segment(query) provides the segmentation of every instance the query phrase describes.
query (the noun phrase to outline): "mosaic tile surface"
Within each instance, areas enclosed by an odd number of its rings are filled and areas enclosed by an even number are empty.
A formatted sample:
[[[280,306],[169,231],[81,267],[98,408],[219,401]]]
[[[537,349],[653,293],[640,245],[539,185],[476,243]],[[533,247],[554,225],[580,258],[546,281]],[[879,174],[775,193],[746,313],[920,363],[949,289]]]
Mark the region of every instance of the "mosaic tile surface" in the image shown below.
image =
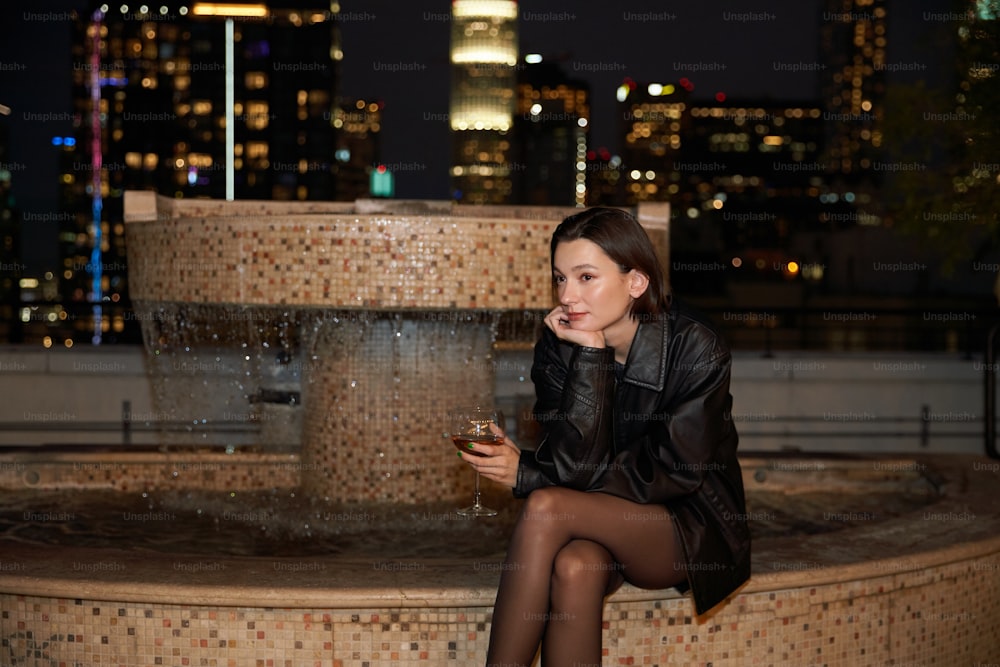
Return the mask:
[[[294,217],[290,216],[197,218],[163,222],[132,222],[127,225],[130,284],[134,299],[211,303],[309,305],[355,308],[474,308],[517,309],[545,307],[552,301],[547,242],[553,222],[445,218],[325,215]]]
[[[323,558],[250,559],[60,547],[51,549],[8,539],[0,551],[0,665],[337,665],[351,667],[479,664],[485,655],[498,574],[496,567],[454,559],[405,561]],[[988,665],[997,662],[1000,631],[1000,501],[995,492],[998,472],[978,457],[923,457],[954,485],[932,508],[918,510],[883,526],[863,526],[822,535],[761,539],[754,544],[752,579],[726,603],[702,618],[693,616],[691,600],[673,590],[645,592],[626,585],[607,600],[604,610],[604,665],[793,666]]]
[[[305,382],[305,401],[322,405],[305,413],[303,427],[303,484],[306,491],[344,501],[391,501],[410,505],[429,502],[472,498],[473,473],[457,456],[453,444],[442,435],[448,430],[448,416],[458,405],[493,405],[491,353],[495,327],[488,318],[470,321],[409,316],[371,321],[343,322],[320,331],[315,349],[316,362]]]
[[[558,207],[470,207],[441,202],[403,202],[350,203],[177,201],[137,191],[126,196],[130,292],[133,300],[386,309],[547,309],[552,302],[548,239],[559,220],[576,210]],[[669,206],[644,205],[637,213],[667,266]]]
[[[988,557],[870,581],[796,589],[742,593],[707,618],[692,617],[690,600],[676,596],[644,601],[610,601],[606,604],[604,628],[605,665],[732,665],[825,665],[832,667],[867,665],[988,665],[1000,644],[1000,580],[995,576],[999,553]],[[483,662],[492,614],[489,606],[415,609],[323,609],[237,608],[104,602],[79,599],[56,599],[4,594],[0,598],[0,664],[41,666],[70,665],[255,665],[359,667],[422,665],[474,665]]]

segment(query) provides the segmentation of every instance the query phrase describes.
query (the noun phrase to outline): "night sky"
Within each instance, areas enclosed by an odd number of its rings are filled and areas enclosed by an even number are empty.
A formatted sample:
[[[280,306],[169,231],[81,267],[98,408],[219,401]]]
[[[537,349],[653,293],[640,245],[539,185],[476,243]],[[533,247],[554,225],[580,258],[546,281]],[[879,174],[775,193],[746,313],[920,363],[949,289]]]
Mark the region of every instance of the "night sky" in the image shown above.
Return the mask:
[[[817,63],[823,0],[767,0],[751,3],[723,0],[696,3],[635,0],[619,3],[540,0],[520,2],[520,53],[536,52],[560,61],[567,74],[590,82],[592,99],[591,147],[617,148],[614,90],[626,75],[640,82],[672,82],[685,75],[695,83],[694,99],[709,99],[721,90],[731,99],[766,99],[809,102],[819,99],[818,73],[779,71],[774,63]],[[344,54],[341,89],[344,99],[379,99],[385,102],[381,143],[382,161],[397,167],[397,197],[443,199],[449,198],[450,142],[447,121],[449,82],[450,1],[402,2],[395,0],[343,0],[341,31]],[[0,9],[0,101],[12,108],[11,115],[1,120],[10,130],[8,160],[27,167],[14,178],[14,191],[22,210],[53,210],[57,157],[49,142],[53,135],[72,132],[69,121],[22,122],[21,111],[64,113],[71,109],[69,83],[72,62],[69,49],[69,21],[24,21],[24,12],[61,12],[88,4],[79,0],[6,1]],[[939,39],[946,25],[924,19],[924,12],[948,10],[952,0],[889,0],[888,62],[922,62],[929,67],[916,76],[942,81],[948,69]],[[25,230],[25,258],[29,266],[54,260],[54,248],[44,247],[44,224],[37,230]],[[900,73],[889,81],[913,78],[913,73]]]

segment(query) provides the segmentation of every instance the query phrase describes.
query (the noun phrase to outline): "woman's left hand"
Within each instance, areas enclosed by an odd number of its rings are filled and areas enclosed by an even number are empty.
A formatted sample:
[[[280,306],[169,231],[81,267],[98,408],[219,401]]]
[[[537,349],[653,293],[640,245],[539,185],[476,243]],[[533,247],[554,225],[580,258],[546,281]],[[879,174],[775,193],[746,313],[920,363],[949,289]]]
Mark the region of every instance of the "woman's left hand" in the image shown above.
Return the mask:
[[[470,450],[463,450],[462,459],[479,472],[482,476],[508,487],[512,488],[516,485],[520,451],[514,442],[496,425],[491,423],[490,427],[493,433],[504,438],[501,444],[491,445],[474,443]],[[471,455],[468,451],[478,452],[481,456]]]
[[[574,328],[567,317],[565,307],[557,306],[544,318],[543,323],[559,338],[580,346],[596,348],[603,348],[607,346],[604,331],[591,331]]]

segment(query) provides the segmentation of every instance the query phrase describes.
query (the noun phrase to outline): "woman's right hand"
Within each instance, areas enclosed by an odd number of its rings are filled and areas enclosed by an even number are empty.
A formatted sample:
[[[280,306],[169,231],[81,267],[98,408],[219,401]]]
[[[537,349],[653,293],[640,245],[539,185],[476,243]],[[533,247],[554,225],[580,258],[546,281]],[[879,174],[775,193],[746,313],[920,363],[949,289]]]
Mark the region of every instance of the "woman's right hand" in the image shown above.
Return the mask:
[[[544,319],[545,324],[558,338],[584,347],[601,348],[607,347],[603,331],[587,331],[573,328],[572,323],[566,318],[563,306],[556,306]]]
[[[492,445],[477,443],[470,443],[470,449],[480,454],[480,456],[471,455],[466,457],[463,452],[462,459],[471,465],[481,475],[505,486],[513,488],[517,482],[517,475],[520,457],[520,451],[516,444],[496,424],[491,424],[490,428],[493,433],[501,438],[500,444]]]

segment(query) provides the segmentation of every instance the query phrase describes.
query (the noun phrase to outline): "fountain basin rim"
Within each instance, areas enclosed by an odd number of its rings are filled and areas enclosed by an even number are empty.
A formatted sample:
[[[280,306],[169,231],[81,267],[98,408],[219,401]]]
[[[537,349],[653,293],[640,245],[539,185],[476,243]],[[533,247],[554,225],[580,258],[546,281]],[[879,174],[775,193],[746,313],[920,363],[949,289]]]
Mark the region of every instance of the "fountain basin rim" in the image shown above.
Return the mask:
[[[233,218],[317,215],[420,217],[544,221],[554,226],[566,217],[582,210],[574,206],[500,205],[469,205],[450,200],[364,198],[351,201],[330,201],[318,200],[296,201],[263,200],[179,199],[162,195],[150,190],[131,190],[124,193],[125,222],[167,222],[185,218]],[[639,207],[639,215],[646,224],[666,224],[669,214],[662,203],[642,202]]]
[[[248,228],[290,223],[299,224],[353,224],[358,223],[390,226],[396,224],[423,224],[443,222],[457,226],[462,225],[500,225],[514,227],[522,224],[529,225],[543,224],[554,228],[560,220],[545,218],[521,218],[497,216],[471,216],[460,213],[412,213],[331,211],[327,212],[291,212],[270,214],[254,219],[236,214],[225,215],[213,214],[195,214],[152,219],[136,218],[127,223],[134,226],[183,224],[193,220],[207,224],[215,223],[238,224],[240,228]]]
[[[137,602],[280,608],[351,608],[473,607],[493,605],[501,564],[475,559],[418,559],[402,561],[336,557],[218,557],[93,548],[41,547],[12,540],[2,540],[5,567],[0,567],[0,592],[58,598]],[[991,458],[966,455],[921,455],[912,457],[889,456],[874,460],[916,460],[929,462],[945,481],[945,493],[935,503],[892,520],[818,535],[757,539],[753,546],[753,576],[739,593],[766,592],[883,578],[914,578],[924,569],[991,556],[990,571],[1000,570],[1000,499],[995,492],[996,477]],[[665,600],[680,597],[676,589],[644,590],[626,584],[609,598],[613,601]],[[934,517],[972,513],[974,520],[939,520]]]
[[[117,563],[123,572],[83,572],[67,575],[63,550],[1,541],[7,562],[21,560],[30,563],[23,574],[0,573],[0,593],[68,599],[147,603],[207,605],[229,607],[362,609],[367,608],[437,608],[493,606],[500,574],[492,569],[470,576],[456,577],[456,569],[470,570],[468,560],[422,559],[418,576],[410,564],[401,564],[403,571],[376,570],[369,559],[353,562],[331,558],[330,567],[321,577],[303,573],[294,574],[296,581],[274,569],[275,563],[296,563],[295,559],[282,558],[264,559],[228,558],[215,560],[226,567],[223,584],[217,572],[196,573],[175,569],[176,575],[164,575],[162,567],[169,562],[196,565],[205,558],[172,559],[143,553],[105,549],[73,550],[77,557],[96,558],[98,562]],[[1000,535],[905,556],[906,568],[895,566],[897,559],[888,557],[846,564],[825,564],[818,553],[812,569],[760,572],[756,566],[751,580],[737,592],[744,594],[841,584],[860,580],[911,575],[925,569],[990,556],[1000,557]],[[676,589],[642,589],[626,584],[608,598],[618,603],[684,598]],[[63,572],[62,576],[52,575],[53,569]]]
[[[240,302],[199,300],[159,300],[141,299],[137,301],[144,311],[162,306],[205,306],[213,308],[229,308],[235,310],[291,310],[305,314],[321,313],[325,317],[340,315],[344,318],[357,317],[362,314],[371,316],[363,319],[373,319],[389,316],[399,316],[405,319],[432,321],[452,321],[456,323],[466,322],[465,318],[484,317],[492,314],[515,313],[529,313],[541,320],[540,315],[548,313],[552,308],[533,307],[461,305],[444,305],[438,304],[418,307],[410,305],[394,306],[391,302],[325,305],[321,303],[292,303],[244,301]],[[533,342],[526,344],[533,346]]]

